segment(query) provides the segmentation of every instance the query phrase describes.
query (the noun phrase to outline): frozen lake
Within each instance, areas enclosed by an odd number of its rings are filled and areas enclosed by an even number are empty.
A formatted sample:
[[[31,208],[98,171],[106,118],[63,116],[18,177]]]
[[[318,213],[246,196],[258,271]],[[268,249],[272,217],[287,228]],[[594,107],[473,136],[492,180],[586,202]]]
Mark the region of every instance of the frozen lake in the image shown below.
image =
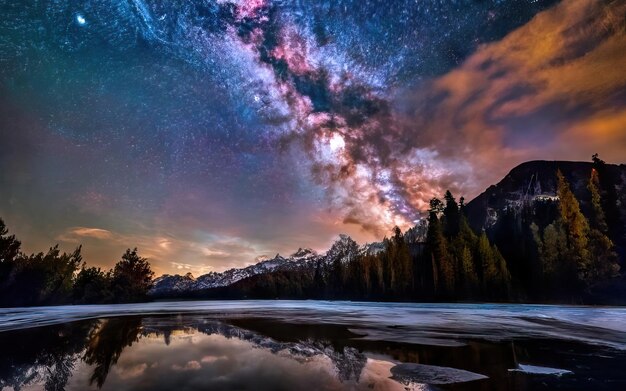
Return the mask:
[[[626,389],[626,308],[527,305],[370,303],[307,301],[189,301],[120,305],[74,306],[0,309],[0,389],[129,389],[164,390],[173,388],[189,390],[202,389],[406,389],[530,390],[541,389]]]

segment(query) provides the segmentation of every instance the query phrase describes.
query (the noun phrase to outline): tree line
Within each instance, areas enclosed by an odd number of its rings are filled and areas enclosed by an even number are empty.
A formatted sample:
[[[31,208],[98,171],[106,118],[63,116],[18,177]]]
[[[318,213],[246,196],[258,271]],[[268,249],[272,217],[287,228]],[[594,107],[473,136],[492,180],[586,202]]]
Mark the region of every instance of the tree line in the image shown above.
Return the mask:
[[[620,252],[623,261],[625,239],[624,224],[621,220],[618,199],[615,187],[616,180],[612,176],[605,162],[593,155],[593,166],[584,189],[578,189],[579,200],[561,171],[556,172],[556,199],[547,199],[524,204],[521,208],[508,210],[493,230],[494,241],[505,250],[505,256],[513,277],[513,287],[520,295],[523,300],[539,301],[584,302],[617,302],[623,295],[626,284],[620,270]]]
[[[431,199],[427,220],[403,233],[397,226],[383,241],[379,252],[360,253],[357,243],[348,238],[330,260],[320,261],[313,267],[271,272],[250,277],[229,286],[184,294],[196,298],[327,299],[417,301],[588,302],[610,302],[626,293],[624,277],[620,272],[619,252],[624,250],[624,226],[621,222],[614,182],[604,162],[594,155],[594,163],[585,190],[578,195],[584,198],[584,209],[561,171],[556,172],[556,199],[538,199],[505,209],[494,227],[477,232],[470,227],[464,199],[457,201],[449,190],[441,199]],[[128,248],[114,268],[108,271],[86,266],[82,259],[80,247],[70,253],[61,253],[57,245],[45,253],[26,255],[20,251],[21,244],[0,219],[0,306],[17,306],[80,303],[119,303],[146,300],[153,276],[149,262]]]
[[[429,301],[563,302],[567,303],[610,302],[626,285],[620,272],[619,259],[616,246],[611,239],[611,230],[608,216],[611,212],[615,221],[614,201],[607,202],[600,175],[605,171],[602,161],[594,155],[594,168],[590,174],[587,186],[589,209],[586,217],[565,176],[560,171],[556,172],[556,199],[536,199],[519,207],[506,209],[493,230],[476,232],[470,228],[463,197],[458,202],[449,190],[442,199],[431,199],[427,221],[403,233],[397,226],[389,238],[383,239],[383,250],[374,254],[359,254],[357,242],[350,241],[334,259],[319,262],[314,269],[282,270],[245,279],[230,286],[193,294],[197,297],[228,298],[265,298]]]
[[[44,252],[29,255],[21,252],[21,243],[14,235],[10,235],[4,221],[0,218],[0,307],[73,304],[121,303],[143,301],[147,300],[147,294],[152,285],[153,272],[147,259],[138,255],[137,249],[127,249],[121,258],[111,270],[104,271],[100,268],[88,267],[82,258],[80,246],[70,253],[62,252],[57,245]]]
[[[377,253],[359,254],[359,245],[350,238],[340,252],[334,253],[334,259],[326,262],[319,261],[314,269],[292,270],[283,270],[251,277],[226,287],[198,293],[197,296],[219,298],[295,298],[408,301],[470,301],[474,300],[508,301],[512,299],[509,273],[506,262],[496,247],[492,245],[484,232],[478,236],[469,226],[464,211],[464,202],[458,203],[448,190],[443,201],[436,199],[431,200],[427,226],[419,225],[403,233],[397,226],[393,229],[391,237],[383,238],[383,249]]]

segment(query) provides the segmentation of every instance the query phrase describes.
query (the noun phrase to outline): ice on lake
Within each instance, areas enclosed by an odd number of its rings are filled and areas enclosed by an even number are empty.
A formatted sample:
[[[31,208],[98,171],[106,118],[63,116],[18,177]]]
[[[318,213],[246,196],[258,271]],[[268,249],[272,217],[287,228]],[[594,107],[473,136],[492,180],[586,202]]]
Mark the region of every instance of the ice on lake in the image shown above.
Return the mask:
[[[0,309],[0,389],[69,389],[154,390],[239,389],[262,390],[299,389],[428,390],[453,388],[471,390],[626,389],[626,310],[621,308],[529,305],[369,303],[312,301],[188,301],[117,305],[97,305]]]

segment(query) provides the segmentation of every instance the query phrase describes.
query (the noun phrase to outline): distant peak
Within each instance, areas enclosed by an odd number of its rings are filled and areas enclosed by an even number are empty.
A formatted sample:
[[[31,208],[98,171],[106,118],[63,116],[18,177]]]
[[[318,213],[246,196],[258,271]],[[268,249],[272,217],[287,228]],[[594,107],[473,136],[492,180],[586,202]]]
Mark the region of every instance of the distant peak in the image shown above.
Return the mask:
[[[296,252],[291,255],[291,257],[296,258],[304,257],[310,255],[316,255],[316,252],[313,250],[309,248],[299,248]]]
[[[348,235],[346,234],[339,234],[338,237],[333,244],[332,247],[341,246],[346,246],[346,245],[350,246],[357,243]]]
[[[257,263],[261,262],[266,261],[270,258],[269,257],[265,255],[259,255],[261,256],[257,256],[254,261]]]
[[[359,247],[357,243],[349,236],[345,234],[340,234],[338,238],[327,252],[326,255],[332,259],[336,259],[349,260],[353,258],[359,251]]]

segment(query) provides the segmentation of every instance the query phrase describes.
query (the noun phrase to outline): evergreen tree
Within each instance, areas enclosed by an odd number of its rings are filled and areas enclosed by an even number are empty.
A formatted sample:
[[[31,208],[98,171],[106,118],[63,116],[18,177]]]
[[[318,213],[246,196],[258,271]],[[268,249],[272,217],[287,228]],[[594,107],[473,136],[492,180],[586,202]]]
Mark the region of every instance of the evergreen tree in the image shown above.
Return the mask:
[[[408,298],[414,287],[413,278],[413,266],[407,243],[399,227],[396,226],[393,231],[394,234],[392,240],[393,252],[393,269],[397,271],[394,273],[395,279],[394,278],[395,285],[393,289],[404,299]]]
[[[559,169],[557,172],[557,192],[559,199],[560,223],[564,230],[567,242],[567,252],[566,256],[576,265],[580,280],[586,280],[590,272],[589,233],[589,226],[587,220],[581,212],[578,201],[571,190],[569,184]]]
[[[457,235],[459,231],[460,216],[459,207],[455,199],[449,189],[445,194],[444,198],[445,202],[445,206],[443,210],[443,215],[444,233],[447,238],[451,238]]]
[[[116,302],[129,302],[146,300],[148,292],[152,285],[152,279],[154,275],[146,258],[140,257],[137,253],[137,248],[132,250],[127,249],[121,260],[115,265],[112,274],[112,288]]]
[[[599,189],[599,179],[597,170],[594,167],[592,170],[590,179],[588,185],[588,189],[591,194],[592,211],[592,215],[591,224],[593,228],[597,229],[604,234],[608,234],[608,227],[606,221],[605,215],[602,206],[601,197]]]
[[[615,186],[617,181],[610,169],[604,161],[596,153],[592,157],[594,168],[597,173],[599,189],[602,196],[601,204],[606,218],[609,236],[615,239],[619,246],[626,246],[626,223],[622,221],[621,214],[619,207],[619,198]]]
[[[445,238],[442,225],[438,215],[442,205],[441,201],[437,199],[433,199],[430,203],[431,207],[429,213],[429,226],[426,245],[428,250],[427,254],[431,258],[433,267],[433,283],[437,286],[435,290],[440,296],[449,297],[453,294],[455,286],[455,275],[454,264],[448,251],[446,238]]]
[[[82,262],[81,245],[71,253],[66,253],[60,254],[58,246],[54,246],[39,262],[43,263],[44,272],[46,276],[44,285],[40,294],[42,303],[47,304],[65,303],[69,302],[71,298],[75,274],[78,270]]]
[[[82,260],[79,247],[73,253],[61,253],[57,245],[44,252],[27,256],[22,254],[17,257],[9,279],[5,283],[4,293],[2,299],[4,305],[13,306],[47,305],[54,304],[64,304],[70,302],[72,294],[72,288],[74,276],[79,267]]]
[[[496,247],[491,245],[487,237],[485,231],[479,236],[478,247],[478,258],[481,271],[481,281],[484,297],[500,301],[505,300],[509,297],[510,277],[506,264],[506,262]]]
[[[483,231],[479,238],[477,250],[478,263],[483,294],[487,295],[494,279],[497,273],[497,269],[493,257],[490,244],[485,232]]]
[[[8,235],[9,232],[6,226],[4,221],[0,217],[0,265],[10,263],[14,261],[20,251],[21,244],[15,237],[15,235]]]
[[[326,298],[326,283],[324,277],[324,272],[323,267],[321,261],[318,261],[316,267],[314,277],[314,291],[315,297],[320,298]]]
[[[614,243],[604,234],[596,229],[592,229],[589,234],[590,252],[591,256],[590,269],[588,276],[588,284],[592,285],[595,283],[618,276],[620,269],[618,262],[618,256],[614,249]]]
[[[21,243],[15,238],[15,235],[9,235],[9,232],[3,220],[0,217],[0,306],[3,302],[6,306],[11,298],[7,297],[9,286],[11,283],[13,271],[15,267],[16,259],[20,252]]]
[[[601,197],[597,184],[597,175],[593,169],[588,186],[591,196],[592,227],[581,211],[579,203],[561,172],[557,170],[557,194],[559,198],[558,208],[559,212],[557,219],[546,227],[541,235],[537,226],[532,226],[544,272],[545,280],[549,285],[553,286],[553,293],[565,294],[572,298],[583,293],[583,289],[593,286],[597,282],[617,275],[619,268],[617,264],[617,255],[610,240],[602,231],[607,229],[603,208],[601,208]]]
[[[599,177],[595,167],[592,171],[588,186],[591,195],[592,211],[591,222],[592,220],[591,229],[589,235],[591,261],[590,270],[591,270],[589,278],[593,281],[600,281],[617,276],[619,272],[618,257],[613,243],[608,236],[609,231],[602,205],[602,199],[599,189]]]
[[[462,275],[461,275],[463,294],[463,298],[473,298],[477,289],[478,281],[474,265],[473,257],[470,249],[466,246],[464,246],[461,252],[460,260]]]
[[[344,292],[344,286],[345,278],[344,267],[342,263],[342,258],[336,258],[331,265],[331,269],[329,279],[330,287],[330,292],[333,298],[343,298]]]
[[[90,304],[107,303],[112,301],[111,284],[111,272],[105,273],[100,268],[92,267],[87,268],[84,263],[76,277],[73,288],[73,297],[74,303],[81,304]]]

